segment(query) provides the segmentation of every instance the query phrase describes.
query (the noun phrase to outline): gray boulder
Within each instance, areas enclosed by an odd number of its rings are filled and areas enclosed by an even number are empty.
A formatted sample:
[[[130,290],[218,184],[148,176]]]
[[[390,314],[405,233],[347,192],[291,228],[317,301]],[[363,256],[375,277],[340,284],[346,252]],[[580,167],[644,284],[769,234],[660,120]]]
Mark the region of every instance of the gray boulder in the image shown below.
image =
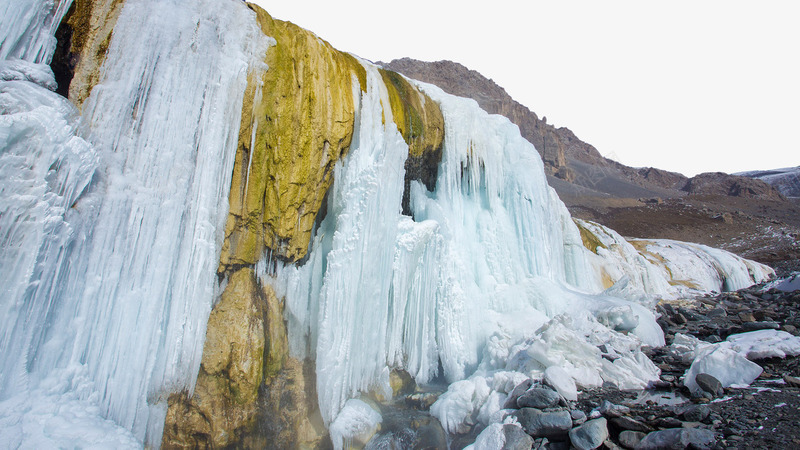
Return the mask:
[[[697,449],[710,449],[714,444],[717,436],[710,430],[695,428],[674,428],[648,433],[635,447],[636,450],[681,450],[690,447]]]
[[[517,401],[519,397],[527,391],[531,387],[533,383],[531,379],[527,379],[521,383],[516,386],[509,395],[504,404],[502,409],[518,409]]]
[[[580,450],[589,450],[597,448],[607,439],[609,435],[606,418],[599,418],[585,422],[584,424],[572,429],[569,433],[570,441],[574,447]]]
[[[699,388],[715,397],[720,397],[724,394],[724,390],[722,385],[720,381],[715,377],[709,374],[705,373],[701,373],[696,375],[695,380]]]
[[[646,436],[646,433],[636,431],[624,430],[619,435],[619,444],[623,447],[627,449],[634,449],[639,442]]]
[[[517,406],[520,408],[528,407],[542,409],[551,408],[557,406],[561,397],[556,391],[548,388],[531,388],[522,394],[517,400]]]
[[[550,412],[543,412],[534,408],[522,408],[512,414],[527,433],[534,438],[541,437],[545,437],[549,439],[561,439],[565,438],[572,427],[572,419],[570,413],[566,410]]]
[[[612,424],[622,430],[627,430],[643,432],[649,432],[654,431],[652,427],[640,421],[631,418],[626,416],[622,416],[620,417],[612,418],[611,421]]]
[[[700,422],[707,418],[711,412],[711,408],[707,405],[691,405],[684,409],[681,413],[685,421],[692,422]]]
[[[582,424],[586,422],[587,418],[586,414],[583,411],[579,410],[573,410],[569,412],[573,421],[573,426],[577,426]]]

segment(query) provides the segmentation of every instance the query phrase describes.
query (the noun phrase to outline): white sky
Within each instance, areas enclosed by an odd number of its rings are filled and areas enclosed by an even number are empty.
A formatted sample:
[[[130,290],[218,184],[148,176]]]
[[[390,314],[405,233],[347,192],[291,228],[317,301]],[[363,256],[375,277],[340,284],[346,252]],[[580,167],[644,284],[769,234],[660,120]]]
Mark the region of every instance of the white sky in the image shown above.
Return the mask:
[[[630,166],[652,166],[691,175],[708,171],[732,172],[800,165],[800,1],[677,0],[656,2],[643,0],[609,1],[469,1],[405,0],[390,2],[375,0],[306,1],[296,0],[254,0],[276,18],[291,21],[316,33],[335,47],[373,61],[408,57],[428,61],[447,59],[464,64],[500,84],[512,97],[556,126],[565,126],[605,155]]]

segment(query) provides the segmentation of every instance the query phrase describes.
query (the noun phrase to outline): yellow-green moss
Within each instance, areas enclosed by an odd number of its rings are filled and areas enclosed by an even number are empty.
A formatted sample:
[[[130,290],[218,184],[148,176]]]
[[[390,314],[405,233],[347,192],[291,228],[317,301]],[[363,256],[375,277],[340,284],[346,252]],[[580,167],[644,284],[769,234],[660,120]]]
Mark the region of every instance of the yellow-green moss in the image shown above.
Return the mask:
[[[419,157],[426,153],[435,152],[441,148],[444,135],[444,118],[438,105],[426,95],[413,86],[401,75],[395,72],[379,69],[381,75],[389,95],[390,105],[394,121],[409,147],[409,156],[414,157]]]
[[[289,22],[275,20],[259,7],[251,5],[264,34],[275,39],[276,44],[267,51],[266,62],[269,70],[252,76],[246,93],[230,198],[230,213],[222,261],[223,265],[252,264],[269,248],[276,257],[291,261],[302,259],[307,251],[313,225],[332,180],[334,164],[348,151],[352,138],[356,107],[353,96],[354,78],[363,91],[366,87],[366,70],[353,56],[336,50],[312,33]]]
[[[583,245],[592,252],[596,254],[598,253],[597,248],[607,249],[608,247],[600,241],[598,237],[588,229],[582,225],[579,221],[573,221],[577,226],[579,230]]]

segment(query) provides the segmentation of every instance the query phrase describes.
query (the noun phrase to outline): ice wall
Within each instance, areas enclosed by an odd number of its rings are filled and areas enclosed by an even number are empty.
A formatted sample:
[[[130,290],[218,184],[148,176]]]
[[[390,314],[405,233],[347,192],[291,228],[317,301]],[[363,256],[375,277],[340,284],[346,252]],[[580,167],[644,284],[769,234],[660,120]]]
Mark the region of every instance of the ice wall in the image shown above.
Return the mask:
[[[411,203],[413,218],[400,214],[405,162],[409,150],[393,123],[385,88],[374,67],[367,63],[368,90],[361,95],[356,82],[353,87],[361,105],[352,148],[336,169],[326,217],[318,227],[307,262],[289,267],[264,259],[259,265],[263,281],[274,284],[279,295],[285,295],[291,352],[298,357],[310,356],[316,360],[318,398],[325,423],[332,423],[348,399],[373,390],[387,390],[389,369],[404,368],[423,384],[438,374],[440,364],[448,381],[461,380],[478,371],[485,373],[505,368],[513,345],[536,337],[537,330],[557,316],[575,315],[577,331],[569,338],[581,342],[598,327],[607,331],[609,343],[616,327],[637,333],[620,346],[620,352],[634,354],[632,342],[662,345],[664,341],[651,313],[624,300],[588,295],[602,290],[571,217],[545,180],[542,163],[532,145],[520,137],[518,128],[501,116],[487,115],[474,101],[451,96],[430,85],[418,84],[441,108],[445,118],[443,157],[435,190],[429,193],[420,182],[412,182]],[[653,367],[632,357],[624,361],[631,367],[615,371],[601,366],[592,352],[592,381],[601,380],[601,372],[640,384],[652,378]],[[570,362],[577,377],[586,372],[577,356],[573,365],[569,357],[548,359],[549,363]],[[531,362],[529,372],[546,366]]]
[[[3,82],[1,137],[5,140],[3,172],[3,233],[17,245],[3,246],[1,274],[12,279],[2,299],[3,322],[1,421],[16,425],[3,428],[5,442],[36,442],[36,427],[22,426],[43,411],[34,394],[43,391],[52,421],[68,421],[83,404],[82,416],[95,416],[98,425],[107,417],[149,445],[159,445],[168,394],[192,389],[199,366],[206,324],[217,287],[216,274],[248,69],[260,69],[269,41],[260,31],[251,11],[241,1],[127,0],[117,23],[98,83],[84,107],[80,125],[66,100],[23,81]],[[53,24],[42,19],[27,28],[19,17],[3,28],[32,50],[11,50],[3,56],[35,55],[37,61],[47,54],[44,36],[53,33]],[[52,1],[31,2],[29,13],[48,10]],[[21,168],[24,181],[13,172]],[[64,445],[55,435],[54,445]]]
[[[766,280],[775,274],[772,269],[762,264],[742,258],[729,252],[699,244],[661,239],[625,239],[613,230],[596,223],[578,220],[585,233],[590,233],[596,246],[588,256],[596,274],[616,284],[608,290],[610,294],[647,304],[662,298],[673,299],[711,291],[721,292],[741,289]]]

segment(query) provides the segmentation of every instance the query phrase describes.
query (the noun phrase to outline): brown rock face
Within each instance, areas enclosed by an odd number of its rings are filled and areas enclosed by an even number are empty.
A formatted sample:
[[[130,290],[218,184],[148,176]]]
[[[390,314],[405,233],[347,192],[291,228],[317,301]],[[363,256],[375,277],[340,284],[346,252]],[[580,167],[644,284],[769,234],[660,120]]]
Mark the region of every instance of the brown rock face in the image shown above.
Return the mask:
[[[189,399],[183,394],[176,394],[170,398],[162,445],[167,448],[186,447],[223,447],[235,443],[259,444],[263,438],[257,431],[259,390],[263,381],[274,377],[287,357],[288,345],[279,302],[271,288],[259,286],[252,269],[245,268],[235,272],[230,278],[219,302],[210,315],[201,366],[193,396]]]
[[[710,172],[698,175],[688,180],[682,189],[691,194],[728,196],[735,197],[756,198],[764,200],[769,200],[786,201],[785,197],[772,186],[761,180],[757,179],[734,175],[730,175],[719,172]]]
[[[58,86],[57,92],[68,98],[80,109],[99,79],[99,70],[103,63],[111,40],[112,31],[125,0],[74,0],[56,33],[58,45],[51,64]]]

